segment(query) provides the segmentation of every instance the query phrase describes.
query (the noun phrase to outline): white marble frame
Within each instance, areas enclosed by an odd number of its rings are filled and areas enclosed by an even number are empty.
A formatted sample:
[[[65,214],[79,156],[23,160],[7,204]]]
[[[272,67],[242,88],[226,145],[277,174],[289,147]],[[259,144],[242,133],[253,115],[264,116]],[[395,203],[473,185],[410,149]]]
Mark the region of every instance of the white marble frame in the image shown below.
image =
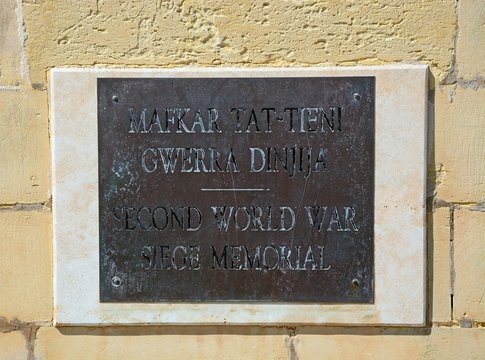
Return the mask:
[[[277,325],[319,324],[332,325],[384,325],[423,326],[426,319],[425,269],[426,265],[425,220],[427,92],[427,65],[400,65],[365,67],[299,68],[208,68],[138,69],[59,68],[50,70],[50,111],[52,143],[52,165],[54,248],[54,320],[56,325],[170,324],[244,324]],[[375,213],[375,304],[318,304],[226,302],[182,303],[99,303],[99,297],[97,111],[97,77],[251,77],[376,76]]]

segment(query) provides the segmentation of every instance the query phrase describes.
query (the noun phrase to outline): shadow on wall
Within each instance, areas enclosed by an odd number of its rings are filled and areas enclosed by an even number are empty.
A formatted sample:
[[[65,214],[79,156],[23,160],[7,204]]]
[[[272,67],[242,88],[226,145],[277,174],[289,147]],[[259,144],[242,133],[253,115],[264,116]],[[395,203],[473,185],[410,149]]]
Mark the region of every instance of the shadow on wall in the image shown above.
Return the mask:
[[[346,327],[322,326],[281,327],[249,326],[233,326],[229,325],[211,326],[144,326],[120,326],[98,327],[59,327],[58,330],[62,335],[71,336],[126,336],[171,335],[224,335],[263,336],[286,335],[293,336],[298,334],[321,335],[358,335],[373,336],[377,335],[410,336],[428,336],[431,332],[431,327],[427,326],[422,328],[404,327],[395,328],[387,327],[372,327],[350,326]]]
[[[428,70],[428,88],[428,108],[427,131],[427,173],[426,204],[427,208],[426,215],[426,223],[427,227],[426,231],[427,251],[426,258],[427,256],[427,283],[426,281],[427,299],[427,326],[431,326],[433,315],[433,294],[434,254],[433,214],[434,198],[436,187],[436,179],[437,177],[435,159],[435,87],[435,78],[432,73]]]

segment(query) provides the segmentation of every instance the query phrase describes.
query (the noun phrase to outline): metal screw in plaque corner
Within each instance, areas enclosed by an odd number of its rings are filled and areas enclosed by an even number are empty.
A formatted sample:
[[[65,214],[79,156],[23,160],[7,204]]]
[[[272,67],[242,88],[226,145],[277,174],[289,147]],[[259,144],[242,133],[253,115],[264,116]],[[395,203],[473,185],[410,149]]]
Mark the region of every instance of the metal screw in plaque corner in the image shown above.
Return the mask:
[[[353,95],[353,99],[356,101],[360,101],[361,97],[362,96],[358,93],[354,93]]]
[[[354,279],[351,281],[351,285],[352,289],[355,289],[359,287],[360,283],[358,279]]]
[[[121,279],[119,277],[115,276],[111,279],[112,286],[117,287],[119,287],[122,283]]]

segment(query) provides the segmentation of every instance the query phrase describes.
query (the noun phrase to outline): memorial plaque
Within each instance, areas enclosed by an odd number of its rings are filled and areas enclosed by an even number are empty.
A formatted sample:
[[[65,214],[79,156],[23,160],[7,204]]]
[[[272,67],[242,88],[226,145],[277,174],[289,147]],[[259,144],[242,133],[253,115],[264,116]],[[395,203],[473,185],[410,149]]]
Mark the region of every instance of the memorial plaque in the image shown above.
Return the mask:
[[[212,302],[222,301],[271,302],[374,303],[374,291],[375,78],[371,76],[351,77],[201,78],[101,78],[97,79],[98,101],[99,216],[100,302],[165,302],[169,301]]]

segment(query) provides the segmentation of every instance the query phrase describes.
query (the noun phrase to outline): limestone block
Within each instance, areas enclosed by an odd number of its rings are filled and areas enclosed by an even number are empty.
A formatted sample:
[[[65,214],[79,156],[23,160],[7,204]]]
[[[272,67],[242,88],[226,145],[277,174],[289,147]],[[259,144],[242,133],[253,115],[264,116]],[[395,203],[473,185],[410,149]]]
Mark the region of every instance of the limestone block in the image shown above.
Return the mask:
[[[450,282],[451,278],[450,273],[450,223],[449,208],[437,208],[433,215],[433,249],[432,253],[433,259],[433,275],[432,284],[433,288],[432,305],[432,322],[451,322],[451,286]]]
[[[16,0],[2,0],[0,3],[0,85],[7,86],[14,86],[19,84],[21,80],[20,62],[21,60],[21,40],[19,35],[16,12]]]
[[[485,322],[485,287],[484,283],[485,275],[485,212],[481,211],[470,211],[466,209],[455,211],[454,228],[454,268],[456,274],[454,288],[454,318],[458,320],[465,318],[480,322]]]
[[[263,359],[288,359],[288,352],[284,341],[286,330],[282,329],[275,329],[228,327],[153,327],[89,328],[61,328],[43,327],[38,331],[35,349],[35,356],[36,360],[77,359],[195,359],[201,360],[226,359],[242,360]]]
[[[309,1],[194,1],[104,1],[47,0],[24,3],[27,54],[31,62],[30,74],[33,82],[46,82],[45,70],[50,66],[103,64],[107,65],[172,67],[189,65],[214,66],[314,66],[366,64],[375,65],[393,62],[418,62],[430,65],[438,80],[444,77],[451,65],[456,18],[455,13],[455,0],[408,0],[370,0],[347,2],[332,0],[323,2]]]
[[[13,332],[2,333],[0,328],[0,360],[20,360],[27,359],[27,352],[24,339],[21,332],[17,331]]]
[[[483,0],[460,0],[458,3],[458,31],[456,55],[456,59],[458,67],[458,76],[465,79],[472,79],[477,76],[485,77],[485,8]]]
[[[473,359],[481,359],[485,353],[485,329],[437,328],[432,328],[429,335],[427,330],[419,329],[371,329],[367,328],[358,330],[340,328],[327,331],[315,329],[301,329],[293,341],[294,354],[293,358],[301,360],[312,359],[345,360],[352,360],[356,359],[363,360],[400,360],[419,359],[432,360]]]
[[[48,108],[47,93],[43,91],[5,91],[0,93],[0,166],[2,170],[0,180],[0,203],[7,204],[45,202],[49,197],[49,184],[50,160],[48,129]]]
[[[10,319],[15,318],[25,321],[50,320],[52,316],[52,253],[51,213],[46,211],[11,211],[3,209],[0,213],[0,252],[1,256],[0,267],[0,316]]]
[[[437,168],[439,168],[437,192],[438,198],[451,202],[479,202],[485,198],[485,140],[485,89],[474,90],[469,88],[465,89],[459,86],[455,89],[446,86],[436,91],[435,104],[435,161]]]

